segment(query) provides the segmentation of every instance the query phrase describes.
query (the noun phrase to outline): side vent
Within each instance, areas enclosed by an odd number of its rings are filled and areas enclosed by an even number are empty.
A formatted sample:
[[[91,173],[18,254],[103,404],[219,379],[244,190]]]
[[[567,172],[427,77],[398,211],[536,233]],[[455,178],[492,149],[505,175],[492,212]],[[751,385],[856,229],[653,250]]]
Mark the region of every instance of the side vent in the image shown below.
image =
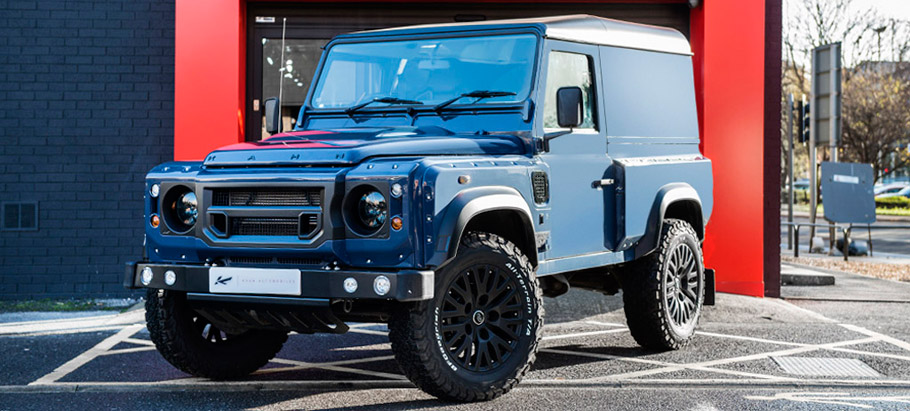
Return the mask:
[[[549,190],[548,177],[546,173],[541,171],[534,171],[531,175],[535,204],[546,204],[549,200]]]

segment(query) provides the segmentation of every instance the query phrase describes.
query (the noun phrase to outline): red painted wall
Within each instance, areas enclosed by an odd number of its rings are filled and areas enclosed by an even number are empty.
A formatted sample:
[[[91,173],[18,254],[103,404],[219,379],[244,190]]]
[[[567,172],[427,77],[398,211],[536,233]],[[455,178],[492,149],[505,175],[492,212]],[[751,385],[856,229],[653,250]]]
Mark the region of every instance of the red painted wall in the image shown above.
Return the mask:
[[[175,160],[200,160],[214,148],[243,141],[243,105],[245,90],[245,4],[244,0],[181,0],[176,3],[175,53],[174,154]]]
[[[714,205],[712,217],[707,227],[704,248],[706,265],[716,269],[718,291],[759,296],[764,295],[763,278],[763,176],[765,0],[741,1],[705,0],[702,5],[691,11],[692,42],[695,59],[696,85],[704,154],[712,160],[714,173]]]
[[[714,207],[704,244],[706,265],[717,270],[717,291],[763,296],[763,239],[762,214],[764,82],[765,0],[734,1],[728,0],[704,0],[691,14],[691,31],[695,70],[697,100],[703,153],[714,162]],[[246,0],[180,0],[176,8],[175,116],[175,160],[200,160],[213,148],[243,141],[245,77],[245,20]],[[664,0],[675,3],[680,0]]]

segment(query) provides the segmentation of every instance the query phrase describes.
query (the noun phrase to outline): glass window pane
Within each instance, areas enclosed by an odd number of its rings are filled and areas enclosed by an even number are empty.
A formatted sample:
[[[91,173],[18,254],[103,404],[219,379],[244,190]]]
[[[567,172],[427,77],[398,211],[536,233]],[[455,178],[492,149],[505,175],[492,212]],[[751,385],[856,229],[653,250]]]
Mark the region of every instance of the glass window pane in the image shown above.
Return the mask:
[[[307,92],[316,70],[323,48],[328,41],[327,39],[285,39],[284,62],[282,63],[281,38],[262,38],[263,51],[262,68],[262,92],[261,101],[267,98],[279,96],[279,84],[281,84],[282,98],[281,106],[282,130],[287,131],[294,127],[299,110],[305,99]],[[260,113],[263,117],[261,136],[263,138],[270,136],[265,130],[264,110],[260,107]]]
[[[559,88],[576,86],[581,88],[583,96],[583,123],[577,128],[586,129],[595,129],[594,113],[594,104],[592,90],[593,83],[591,69],[591,58],[585,55],[558,51],[552,51],[549,56],[549,60],[547,72],[547,81],[545,93],[544,118],[544,128],[559,128],[557,121],[556,100],[556,93]]]
[[[506,35],[361,43],[338,44],[331,48],[326,59],[326,68],[316,87],[311,104],[315,108],[346,108],[376,97],[392,97],[419,101],[425,104],[437,104],[465,93],[479,90],[504,91],[516,94],[477,100],[481,104],[523,101],[530,91],[538,37],[530,34]],[[463,103],[472,103],[472,99],[464,99]]]

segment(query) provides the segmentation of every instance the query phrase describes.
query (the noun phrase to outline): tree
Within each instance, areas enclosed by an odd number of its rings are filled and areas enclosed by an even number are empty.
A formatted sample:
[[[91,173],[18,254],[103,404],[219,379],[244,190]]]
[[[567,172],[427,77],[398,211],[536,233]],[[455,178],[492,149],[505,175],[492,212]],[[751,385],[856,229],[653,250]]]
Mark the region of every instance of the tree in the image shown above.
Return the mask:
[[[900,74],[901,65],[894,63],[867,63],[860,66],[855,70],[851,80],[843,85],[842,128],[842,140],[841,144],[844,160],[872,164],[876,181],[900,168],[910,165],[910,153],[907,148],[910,143],[910,111],[907,107],[910,102],[910,79]]]

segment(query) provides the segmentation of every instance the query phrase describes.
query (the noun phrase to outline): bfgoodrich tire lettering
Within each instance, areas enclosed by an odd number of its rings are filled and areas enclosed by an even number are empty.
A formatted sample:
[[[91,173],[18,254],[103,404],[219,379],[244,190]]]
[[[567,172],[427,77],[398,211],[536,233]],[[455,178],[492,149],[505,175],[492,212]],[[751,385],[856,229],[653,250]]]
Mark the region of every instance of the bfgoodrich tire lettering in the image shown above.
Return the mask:
[[[623,271],[622,280],[624,308],[628,326],[633,337],[643,347],[655,350],[667,350],[678,349],[688,344],[693,336],[704,300],[704,267],[698,238],[692,227],[685,220],[667,219],[663,223],[658,248],[650,254],[631,264]]]
[[[287,333],[282,331],[252,330],[236,335],[224,334],[187,305],[184,293],[150,289],[147,294],[146,309],[146,320],[151,339],[162,356],[175,367],[191,375],[218,380],[235,379],[243,377],[264,366],[281,348],[287,337]]]
[[[421,389],[442,399],[461,401],[475,401],[490,400],[506,393],[520,381],[535,360],[543,324],[542,295],[530,262],[514,244],[494,234],[471,232],[464,235],[456,258],[437,272],[434,300],[398,305],[390,322],[390,338],[394,354],[405,375]]]

